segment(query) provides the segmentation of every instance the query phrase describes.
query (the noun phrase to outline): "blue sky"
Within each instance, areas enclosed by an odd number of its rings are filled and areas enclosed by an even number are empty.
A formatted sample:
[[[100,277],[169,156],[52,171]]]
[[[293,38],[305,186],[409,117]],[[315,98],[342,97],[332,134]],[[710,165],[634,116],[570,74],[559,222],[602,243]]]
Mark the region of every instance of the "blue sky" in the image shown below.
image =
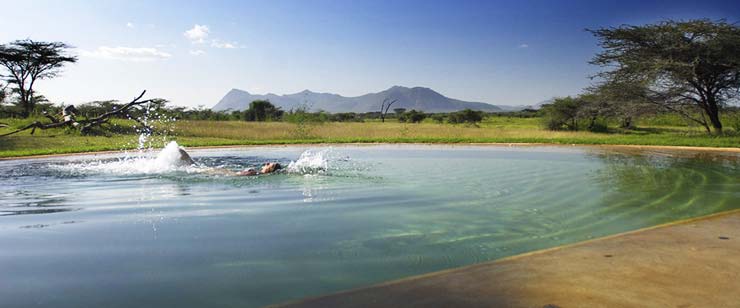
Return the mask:
[[[77,103],[105,99],[127,100],[147,88],[151,97],[162,97],[182,106],[213,105],[232,87],[255,93],[294,93],[305,89],[351,96],[380,91],[394,85],[430,87],[449,97],[472,101],[511,105],[533,104],[551,97],[577,94],[590,83],[588,77],[597,70],[586,62],[598,51],[595,39],[583,29],[632,24],[650,23],[665,19],[724,18],[732,22],[740,22],[740,1],[380,1],[71,1],[1,1],[4,15],[0,20],[0,43],[26,38],[37,40],[62,41],[73,45],[80,58],[78,63],[68,66],[60,78],[39,82],[38,90],[55,102]]]

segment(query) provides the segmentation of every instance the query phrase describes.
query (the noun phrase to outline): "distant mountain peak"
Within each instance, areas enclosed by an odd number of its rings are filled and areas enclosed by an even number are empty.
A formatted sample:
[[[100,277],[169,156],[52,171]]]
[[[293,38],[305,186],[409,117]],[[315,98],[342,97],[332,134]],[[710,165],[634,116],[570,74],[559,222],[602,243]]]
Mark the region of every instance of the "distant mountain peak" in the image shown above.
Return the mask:
[[[249,94],[250,93],[244,90],[233,88],[227,93],[237,92],[238,94],[238,92],[245,93]]]
[[[245,91],[233,89],[226,94],[212,109],[216,111],[229,110],[245,110],[253,100],[269,100],[275,105],[285,110],[292,110],[308,104],[312,111],[322,110],[333,113],[340,112],[356,112],[360,113],[377,111],[383,100],[390,98],[396,100],[394,107],[398,108],[413,109],[425,112],[451,112],[466,109],[480,110],[488,112],[503,111],[498,107],[490,104],[477,102],[470,102],[449,98],[429,88],[416,86],[411,88],[399,85],[395,85],[381,92],[367,94],[355,97],[346,97],[331,93],[317,93],[307,89],[294,94],[278,95],[271,93],[263,95],[251,94]]]
[[[397,85],[395,85],[386,90],[387,91],[403,91],[410,90],[411,88],[403,86]]]
[[[396,85],[394,86],[385,91],[402,92],[415,92],[413,93],[422,92],[428,92],[439,93],[428,87],[415,86],[413,87],[408,87]]]

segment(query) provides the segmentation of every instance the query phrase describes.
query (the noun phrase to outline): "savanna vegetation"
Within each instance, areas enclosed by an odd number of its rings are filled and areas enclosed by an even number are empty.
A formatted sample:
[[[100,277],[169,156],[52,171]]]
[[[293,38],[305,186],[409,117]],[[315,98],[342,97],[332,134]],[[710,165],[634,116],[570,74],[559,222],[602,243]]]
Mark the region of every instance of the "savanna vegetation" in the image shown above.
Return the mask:
[[[190,108],[174,106],[164,99],[135,100],[127,103],[109,100],[96,101],[74,106],[62,106],[48,101],[33,88],[37,82],[58,76],[63,66],[75,62],[76,58],[67,54],[68,45],[58,42],[17,41],[0,46],[0,65],[3,69],[0,92],[0,157],[137,148],[139,133],[151,133],[150,145],[159,146],[165,139],[175,137],[182,145],[195,146],[306,143],[384,142],[453,143],[544,143],[567,144],[619,144],[740,147],[740,110],[737,103],[740,92],[740,27],[723,21],[693,20],[684,22],[670,21],[641,26],[627,26],[592,30],[602,49],[590,62],[603,68],[594,78],[594,84],[578,96],[556,98],[541,108],[502,113],[486,113],[469,109],[451,113],[429,113],[392,107],[396,101],[388,98],[378,103],[379,111],[364,113],[330,113],[302,108],[283,110],[267,101],[254,101],[243,111],[216,112],[204,107]]]
[[[544,106],[545,126],[553,130],[573,130],[606,131],[609,121],[616,121],[621,128],[634,128],[635,118],[667,114],[674,114],[703,128],[709,134],[722,135],[727,121],[736,126],[737,106],[740,90],[740,26],[725,21],[694,20],[690,21],[670,21],[640,26],[625,26],[592,30],[602,49],[590,62],[601,67],[602,71],[595,76],[597,82],[580,96],[556,99],[552,104]]]

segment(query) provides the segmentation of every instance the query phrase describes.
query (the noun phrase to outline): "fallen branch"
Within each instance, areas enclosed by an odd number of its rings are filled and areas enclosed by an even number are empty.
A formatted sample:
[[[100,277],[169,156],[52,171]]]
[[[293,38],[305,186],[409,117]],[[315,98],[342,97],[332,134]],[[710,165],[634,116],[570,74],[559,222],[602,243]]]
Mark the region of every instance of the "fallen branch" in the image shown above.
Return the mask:
[[[48,113],[47,111],[43,111],[43,115],[47,118],[54,123],[58,123],[59,121],[58,119],[54,117],[49,114]]]
[[[36,129],[46,130],[47,129],[63,127],[65,126],[79,128],[81,133],[86,134],[94,127],[107,123],[110,117],[123,114],[127,114],[128,110],[133,107],[153,102],[152,99],[140,101],[146,92],[145,89],[140,95],[125,105],[117,109],[105,113],[94,118],[77,121],[74,116],[74,107],[70,106],[64,110],[63,117],[63,121],[59,121],[46,114],[46,117],[53,119],[51,123],[43,123],[36,121],[28,125],[14,131],[0,135],[2,137],[11,135],[31,129],[31,135],[34,135]],[[148,130],[152,128],[148,126],[137,120],[140,123]]]

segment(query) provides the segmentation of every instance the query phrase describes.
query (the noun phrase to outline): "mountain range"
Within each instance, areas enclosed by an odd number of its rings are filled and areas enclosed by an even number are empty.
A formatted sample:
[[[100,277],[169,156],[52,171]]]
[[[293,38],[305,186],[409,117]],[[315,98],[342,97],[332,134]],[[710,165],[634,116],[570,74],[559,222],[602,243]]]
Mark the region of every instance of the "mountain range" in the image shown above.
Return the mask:
[[[307,90],[293,94],[279,95],[270,93],[265,95],[251,94],[247,91],[236,89],[230,90],[217,104],[212,107],[213,111],[240,110],[246,110],[252,101],[259,100],[268,100],[274,105],[287,111],[303,108],[313,111],[321,110],[332,113],[345,112],[355,112],[360,113],[378,111],[384,99],[397,100],[392,106],[391,110],[397,108],[413,109],[429,113],[452,112],[467,109],[479,110],[487,112],[499,112],[520,110],[526,106],[499,106],[478,102],[468,102],[447,97],[431,89],[422,87],[411,87],[394,86],[386,90],[354,97],[347,97],[330,93],[318,93]]]

